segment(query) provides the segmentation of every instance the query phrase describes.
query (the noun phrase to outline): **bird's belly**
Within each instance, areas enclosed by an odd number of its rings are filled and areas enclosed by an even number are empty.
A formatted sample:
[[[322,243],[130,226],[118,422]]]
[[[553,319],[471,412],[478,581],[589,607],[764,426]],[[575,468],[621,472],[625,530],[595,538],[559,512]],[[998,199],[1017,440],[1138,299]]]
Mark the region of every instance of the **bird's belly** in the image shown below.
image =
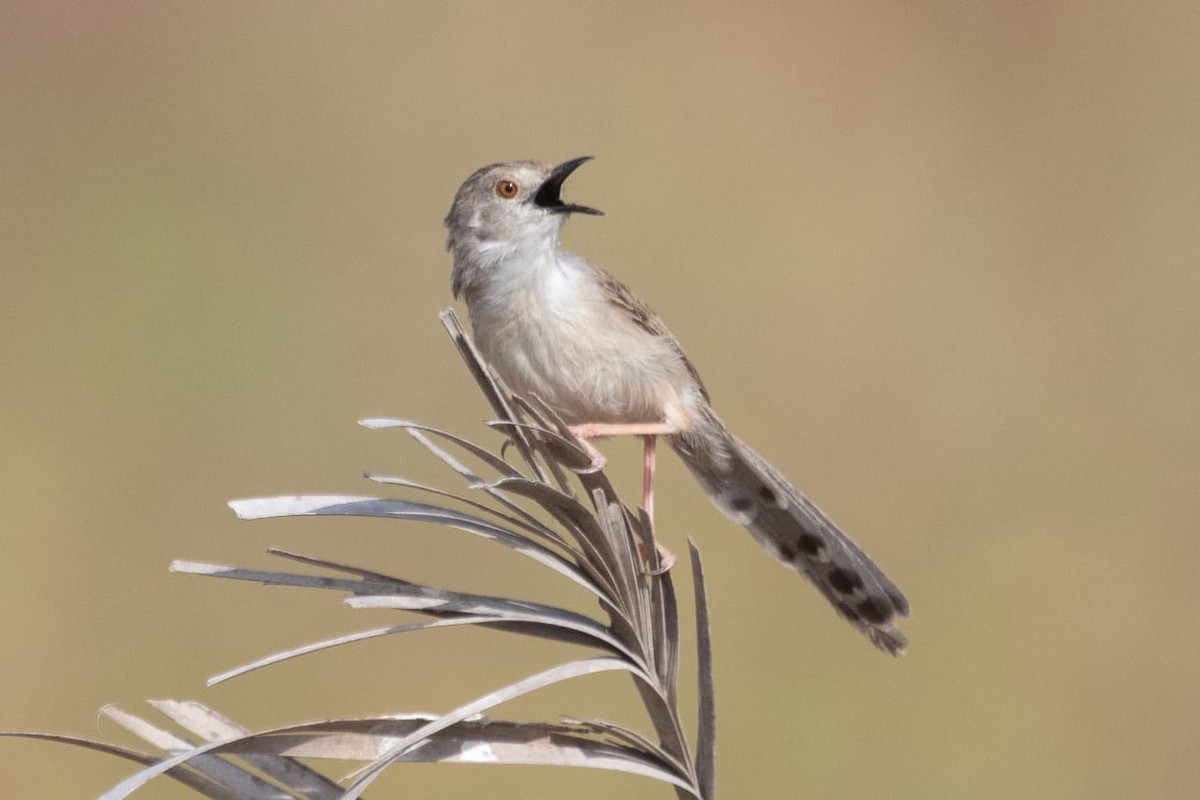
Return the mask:
[[[569,424],[664,422],[686,427],[688,399],[680,394],[692,382],[676,353],[642,341],[633,346],[610,330],[595,336],[605,328],[582,326],[572,322],[550,326],[526,318],[525,323],[540,329],[515,332],[475,329],[480,350],[511,390],[522,395],[534,395],[544,401]]]

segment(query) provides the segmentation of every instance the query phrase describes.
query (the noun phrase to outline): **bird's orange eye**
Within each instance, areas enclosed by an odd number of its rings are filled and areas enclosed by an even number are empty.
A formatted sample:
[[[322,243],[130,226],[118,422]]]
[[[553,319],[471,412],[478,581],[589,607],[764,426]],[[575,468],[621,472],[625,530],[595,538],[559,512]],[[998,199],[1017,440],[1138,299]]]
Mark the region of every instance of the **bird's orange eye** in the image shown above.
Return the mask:
[[[518,185],[513,181],[505,179],[498,182],[496,186],[496,193],[501,197],[505,199],[511,199],[517,196],[519,189]]]

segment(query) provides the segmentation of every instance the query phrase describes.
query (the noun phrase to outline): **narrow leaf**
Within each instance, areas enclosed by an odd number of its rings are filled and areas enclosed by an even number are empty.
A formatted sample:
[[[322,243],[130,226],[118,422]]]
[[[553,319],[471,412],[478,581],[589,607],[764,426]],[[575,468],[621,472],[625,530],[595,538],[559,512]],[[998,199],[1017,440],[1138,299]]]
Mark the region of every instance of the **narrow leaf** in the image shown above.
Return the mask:
[[[359,425],[372,430],[376,430],[399,427],[411,434],[422,432],[429,433],[451,442],[478,458],[502,474],[515,475],[519,474],[512,466],[489,450],[466,439],[441,429],[406,420],[382,418],[360,419]],[[452,465],[454,469],[461,474],[473,476],[472,472],[442,449],[435,446],[427,437],[414,435],[415,438],[432,451],[436,449],[438,456]]]
[[[286,661],[293,658],[346,644],[362,641],[389,635],[429,629],[486,623],[494,621],[493,617],[479,616],[462,616],[456,617],[373,629],[335,637],[282,651],[216,675],[208,679],[206,685],[211,687],[262,668]]]
[[[507,399],[510,393],[502,390],[498,384],[498,379],[487,366],[451,307],[442,311],[439,316],[466,365],[498,417],[502,419],[517,420],[518,416]],[[534,455],[534,446],[526,432],[516,429],[512,440],[535,477],[545,481],[545,474]]]
[[[208,777],[221,786],[233,792],[233,796],[244,798],[279,798],[279,790],[240,766],[217,755],[203,755],[189,761],[186,766]],[[101,713],[143,740],[168,753],[187,752],[196,746],[188,741],[137,717],[112,706],[101,708]]]
[[[419,729],[395,744],[387,754],[356,773],[361,776],[345,791],[344,800],[356,800],[373,780],[398,756],[440,731],[459,721],[484,712],[495,706],[544,687],[580,676],[615,670],[629,671],[647,682],[650,676],[637,672],[628,662],[611,658],[594,658],[564,664],[523,679],[462,706]]]
[[[139,752],[132,749],[74,736],[36,732],[18,732],[0,731],[0,737],[9,737],[39,740],[74,746],[123,759],[147,767],[151,767],[159,763],[160,757]],[[210,778],[185,766],[178,766],[164,772],[168,777],[192,789],[210,800],[247,800],[245,798]]]
[[[494,491],[490,485],[485,484],[478,486],[504,505],[514,514],[507,514],[484,503],[479,502],[455,493],[403,478],[372,473],[364,473],[367,479],[380,484],[400,486],[430,493],[438,496],[450,498],[491,515],[502,521],[520,528],[560,546],[568,545],[557,533],[520,507],[503,497],[503,493]]]
[[[252,752],[243,752],[237,754],[248,763],[297,793],[306,800],[335,800],[341,796],[343,790],[336,783],[293,758],[270,754],[260,754]],[[159,700],[149,702],[154,708],[180,725],[208,741],[212,741],[250,734],[248,730],[200,703],[192,701]]]
[[[702,562],[698,548],[689,539],[689,552],[692,564],[697,634],[698,687],[699,700],[696,754],[696,772],[703,800],[712,800],[715,796],[715,757],[716,733],[715,691],[712,666],[712,644],[705,583]]]
[[[442,507],[393,499],[338,495],[294,495],[286,496],[252,498],[230,501],[229,505],[241,519],[257,519],[294,516],[356,516],[397,518],[441,524],[491,539],[553,569],[594,594],[602,595],[601,591],[577,568],[545,546],[516,533],[473,516]]]

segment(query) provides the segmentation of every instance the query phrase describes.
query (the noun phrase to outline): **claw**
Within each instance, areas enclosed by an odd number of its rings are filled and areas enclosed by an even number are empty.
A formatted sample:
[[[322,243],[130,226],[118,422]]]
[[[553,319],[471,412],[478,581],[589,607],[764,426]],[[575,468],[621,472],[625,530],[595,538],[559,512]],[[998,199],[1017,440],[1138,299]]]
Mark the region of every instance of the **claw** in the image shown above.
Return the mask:
[[[639,552],[646,566],[644,573],[650,576],[656,576],[664,574],[669,571],[673,567],[677,560],[676,556],[673,552],[656,542],[655,547],[657,553],[659,564],[658,568],[651,568],[645,544],[639,541],[637,545]]]
[[[576,433],[577,438],[577,442],[587,455],[592,459],[588,466],[573,470],[579,474],[591,474],[600,471],[606,466],[607,462],[606,457],[585,438]],[[574,428],[571,432],[575,432]]]

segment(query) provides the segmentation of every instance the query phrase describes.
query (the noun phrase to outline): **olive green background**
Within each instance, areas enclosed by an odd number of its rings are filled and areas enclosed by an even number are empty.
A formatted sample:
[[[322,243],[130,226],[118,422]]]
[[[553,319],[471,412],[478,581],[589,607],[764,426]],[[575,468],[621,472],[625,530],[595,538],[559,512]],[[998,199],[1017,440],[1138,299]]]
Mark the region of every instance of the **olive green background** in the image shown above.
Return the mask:
[[[710,573],[719,715],[718,791],[726,798],[1182,798],[1200,795],[1197,749],[1200,520],[1200,333],[1197,216],[1200,209],[1200,14],[1191,3],[135,3],[8,2],[0,16],[0,725],[127,740],[95,711],[109,702],[140,713],[143,698],[199,698],[253,728],[351,714],[442,710],[583,652],[483,631],[430,632],[314,656],[208,690],[206,676],[281,648],[398,619],[341,607],[339,597],[169,575],[173,557],[262,566],[272,544],[460,589],[589,604],[523,560],[462,533],[358,520],[235,521],[228,498],[300,491],[375,492],[358,474],[366,468],[456,486],[456,479],[401,434],[361,430],[354,420],[378,414],[417,419],[495,443],[485,410],[435,317],[450,302],[442,217],[459,182],[478,165],[511,158],[598,157],[570,180],[566,196],[609,212],[569,223],[564,241],[636,287],[687,345],[724,417],[861,541],[911,597],[911,654],[897,662],[880,655],[706,502],[675,459],[664,457],[660,533],[677,553],[694,537]],[[414,766],[394,768],[371,796],[663,798],[671,791],[649,781],[587,770]],[[109,758],[49,744],[0,740],[0,793],[7,797],[92,797],[132,770]],[[576,681],[496,711],[512,717],[605,716],[647,728],[629,682],[614,676]],[[637,444],[606,443],[618,485],[637,496]],[[188,796],[161,781],[145,797]]]

